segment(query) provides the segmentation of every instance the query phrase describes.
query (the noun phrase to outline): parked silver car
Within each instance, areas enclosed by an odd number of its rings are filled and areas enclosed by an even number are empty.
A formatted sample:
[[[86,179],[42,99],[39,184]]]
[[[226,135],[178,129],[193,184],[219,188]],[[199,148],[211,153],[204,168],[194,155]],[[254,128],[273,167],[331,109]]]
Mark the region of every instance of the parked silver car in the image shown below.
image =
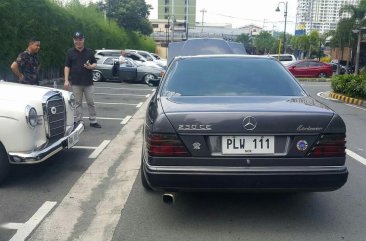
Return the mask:
[[[147,66],[131,59],[126,58],[128,64],[121,65],[114,70],[113,71],[115,64],[118,64],[118,58],[112,57],[100,57],[97,62],[97,66],[95,70],[93,70],[93,79],[95,82],[107,80],[112,80],[131,82],[138,82],[149,83],[149,80],[154,79],[159,79],[165,71],[162,68],[153,66]]]

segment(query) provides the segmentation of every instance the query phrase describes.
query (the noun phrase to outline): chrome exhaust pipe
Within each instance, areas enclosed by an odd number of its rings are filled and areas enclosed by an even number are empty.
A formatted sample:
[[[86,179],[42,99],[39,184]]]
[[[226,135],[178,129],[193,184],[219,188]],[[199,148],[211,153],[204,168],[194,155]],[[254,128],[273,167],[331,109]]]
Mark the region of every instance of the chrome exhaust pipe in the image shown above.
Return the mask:
[[[167,204],[171,205],[175,203],[175,193],[165,193],[161,196],[163,196],[163,201],[166,205]]]

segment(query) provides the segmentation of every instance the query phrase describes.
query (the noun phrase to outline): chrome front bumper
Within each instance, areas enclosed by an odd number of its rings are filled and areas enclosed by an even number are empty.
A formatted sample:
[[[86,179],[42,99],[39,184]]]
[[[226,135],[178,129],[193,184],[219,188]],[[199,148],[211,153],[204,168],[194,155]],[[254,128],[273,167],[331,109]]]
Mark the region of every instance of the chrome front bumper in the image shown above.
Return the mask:
[[[79,123],[70,134],[61,138],[56,141],[51,143],[47,143],[46,145],[41,147],[40,149],[34,150],[31,152],[11,152],[9,153],[10,163],[15,164],[34,164],[42,162],[64,149],[68,148],[68,138],[76,133],[79,135],[83,132],[85,126],[81,123]]]

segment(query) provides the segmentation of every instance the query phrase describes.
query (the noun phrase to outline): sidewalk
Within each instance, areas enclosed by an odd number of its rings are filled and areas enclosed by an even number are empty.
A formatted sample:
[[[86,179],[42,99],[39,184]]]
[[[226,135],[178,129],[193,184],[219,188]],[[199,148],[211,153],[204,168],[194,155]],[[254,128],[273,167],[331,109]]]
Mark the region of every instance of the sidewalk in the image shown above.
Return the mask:
[[[329,97],[343,101],[343,102],[355,105],[357,105],[361,106],[366,107],[366,102],[365,100],[353,98],[349,97],[339,94],[332,92],[330,92],[329,95]]]

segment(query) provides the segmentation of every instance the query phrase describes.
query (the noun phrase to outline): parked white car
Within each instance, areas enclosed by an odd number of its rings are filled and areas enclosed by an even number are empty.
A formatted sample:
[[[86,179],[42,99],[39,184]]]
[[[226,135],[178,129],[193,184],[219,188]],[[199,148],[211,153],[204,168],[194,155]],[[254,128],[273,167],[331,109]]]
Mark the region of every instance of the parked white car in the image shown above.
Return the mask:
[[[286,65],[292,63],[297,60],[295,56],[291,54],[271,54],[269,55],[279,60],[282,64]]]
[[[0,81],[0,178],[0,182],[6,177],[9,171],[11,164],[32,164],[44,161],[61,150],[70,148],[78,142],[79,136],[84,130],[83,124],[74,124],[74,117],[75,99],[72,92],[45,87],[25,85]]]

